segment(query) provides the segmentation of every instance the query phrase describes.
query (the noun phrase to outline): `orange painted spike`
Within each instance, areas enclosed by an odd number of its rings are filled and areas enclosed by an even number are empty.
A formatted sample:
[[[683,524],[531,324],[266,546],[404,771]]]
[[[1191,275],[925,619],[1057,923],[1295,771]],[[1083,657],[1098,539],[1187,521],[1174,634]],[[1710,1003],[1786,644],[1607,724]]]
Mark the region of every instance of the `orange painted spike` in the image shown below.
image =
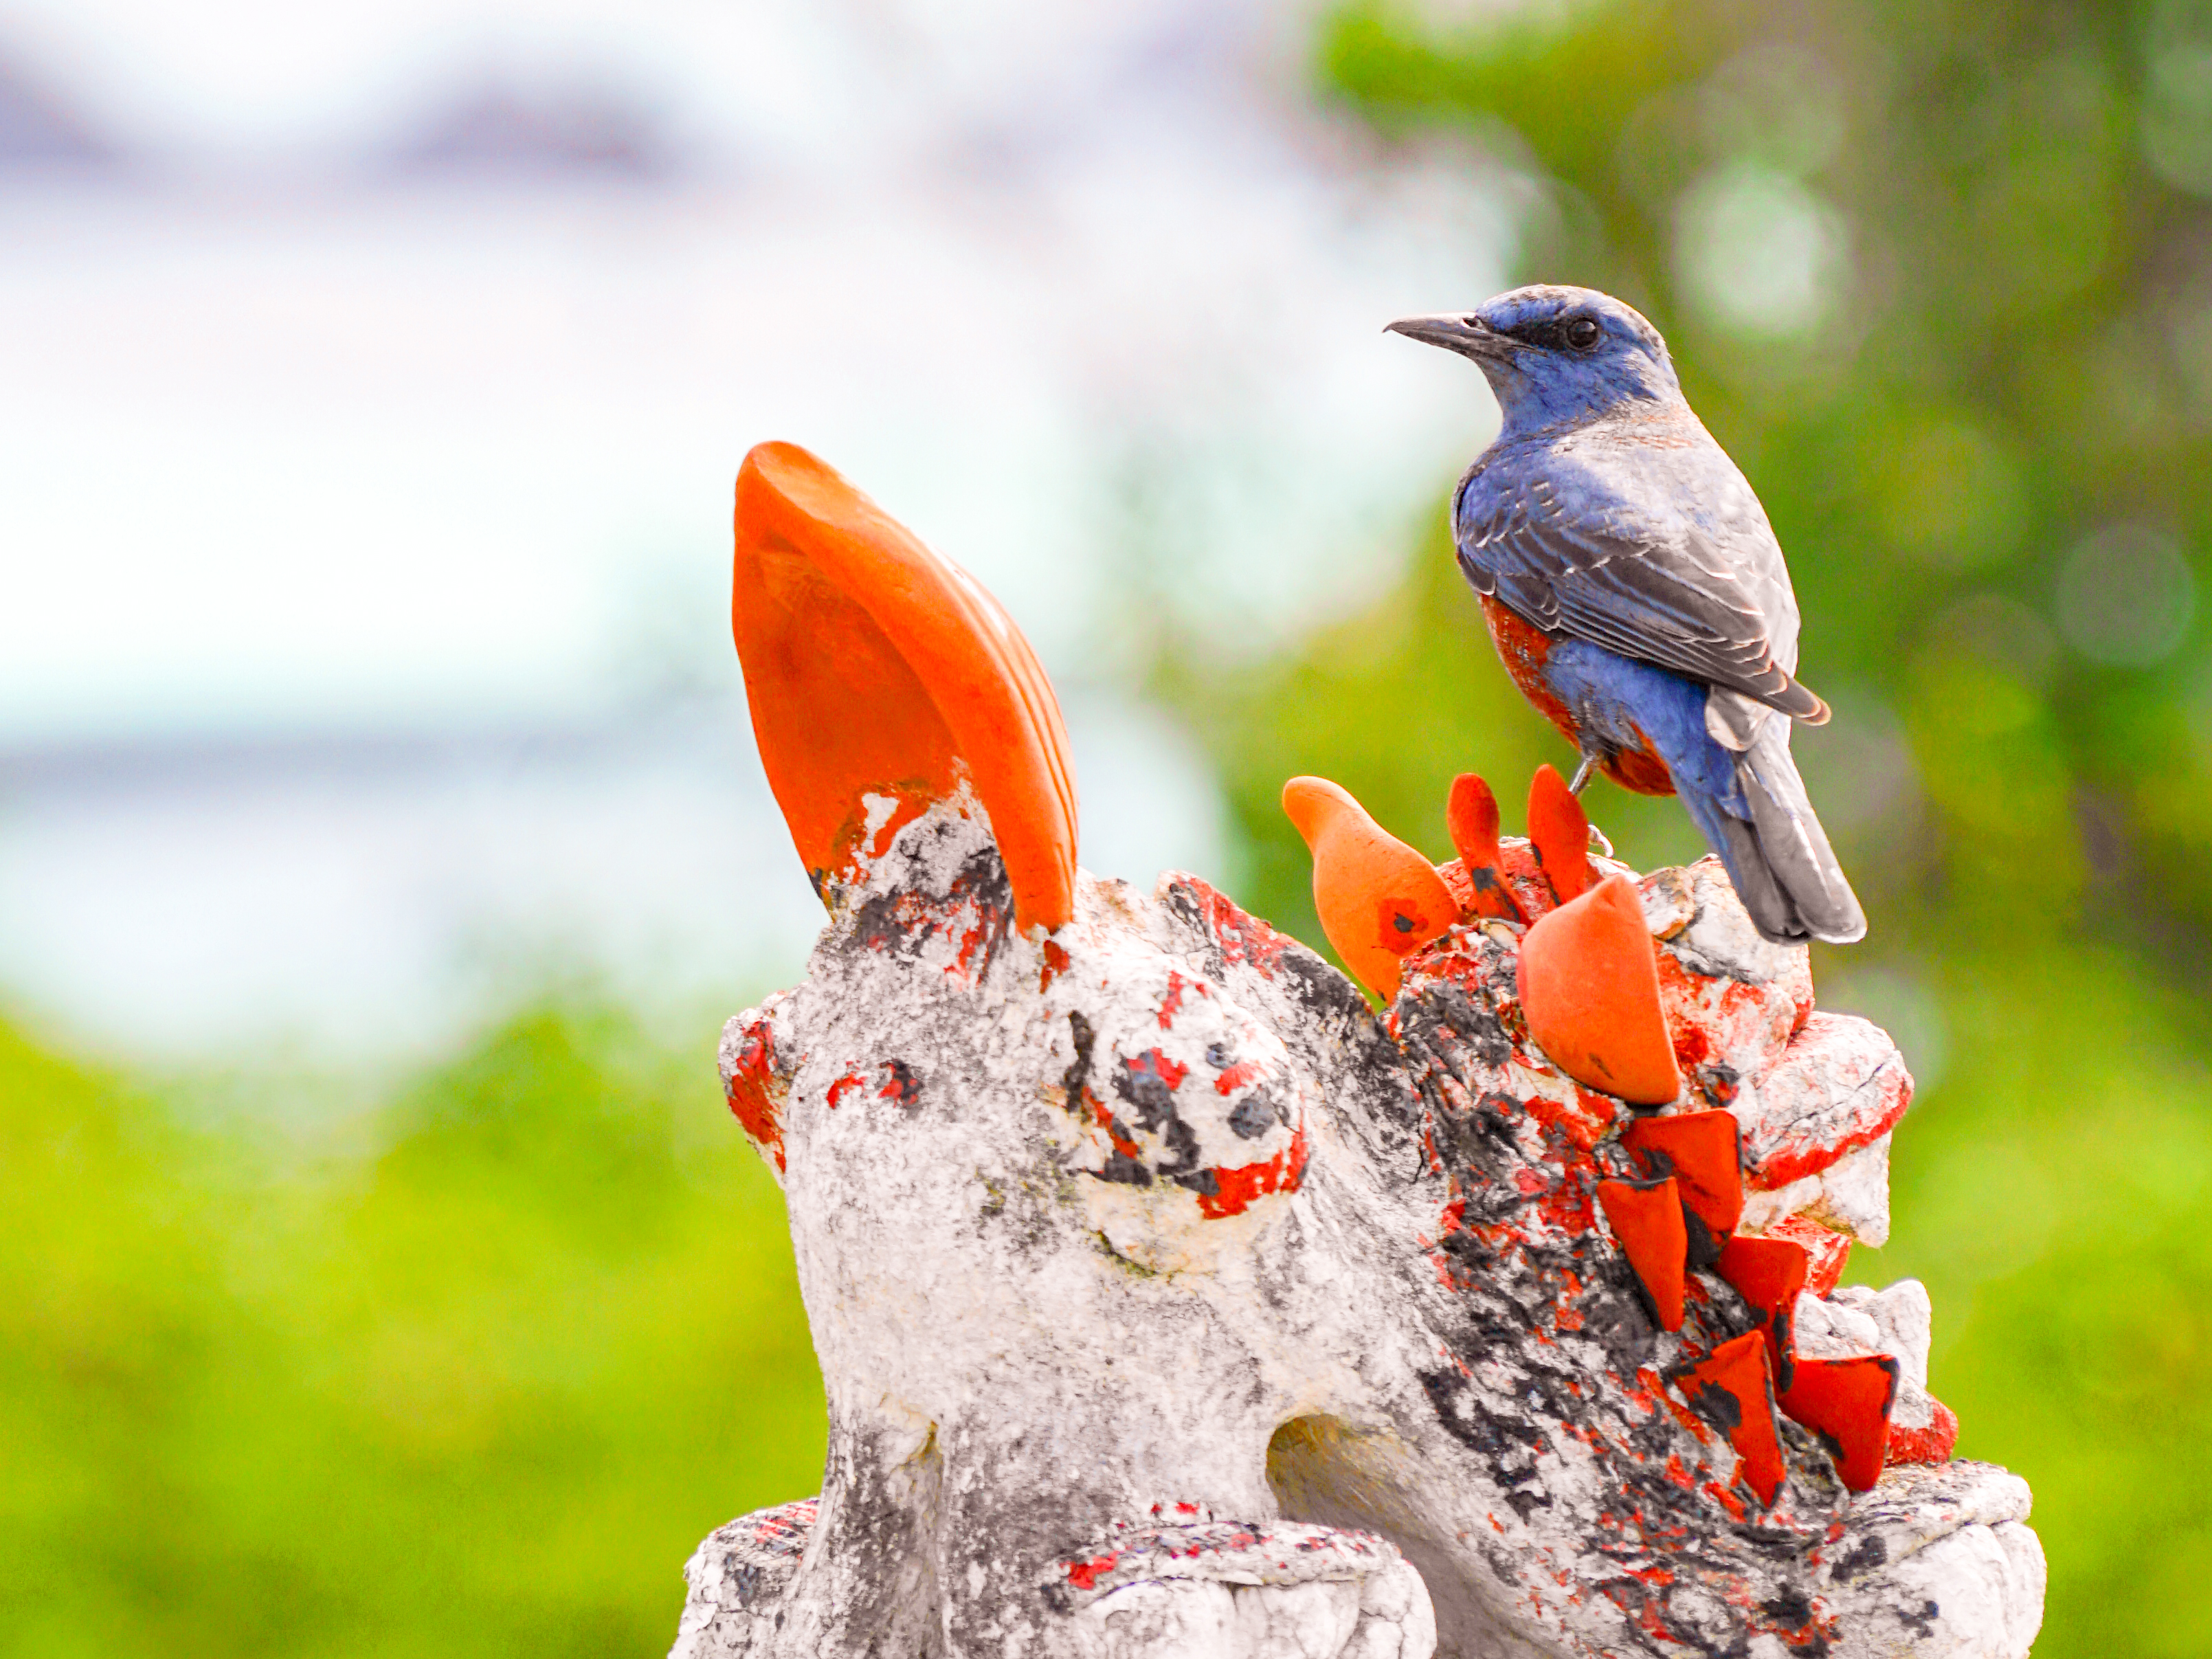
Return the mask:
[[[1452,784],[1446,811],[1447,830],[1462,863],[1474,895],[1468,915],[1521,922],[1526,919],[1504,880],[1499,839],[1500,812],[1492,792],[1480,775],[1462,773]]]
[[[1867,1492],[1878,1481],[1885,1463],[1890,1417],[1899,1372],[1898,1361],[1887,1354],[1829,1359],[1798,1358],[1791,1384],[1779,1400],[1784,1413],[1818,1434],[1832,1454],[1842,1483],[1851,1492]]]
[[[1547,1056],[1577,1081],[1635,1104],[1660,1105],[1675,1099],[1681,1084],[1660,997],[1655,955],[1636,887],[1617,874],[1534,921],[1523,939],[1516,970],[1519,995],[1530,1034]]]
[[[1601,1181],[1596,1194],[1613,1232],[1642,1284],[1656,1323],[1665,1331],[1680,1331],[1684,1321],[1687,1239],[1677,1183],[1671,1177],[1647,1185],[1617,1180]]]
[[[762,443],[747,454],[736,484],[732,626],[763,765],[817,891],[885,848],[890,832],[968,781],[988,814],[1024,929],[1054,931],[1073,917],[1078,810],[1066,734],[1054,694],[1027,641],[996,600],[963,570],[933,552],[819,459],[790,443]],[[896,803],[871,840],[868,796]]]
[[[1623,1145],[1648,1162],[1647,1175],[1673,1175],[1681,1188],[1684,1202],[1718,1241],[1732,1233],[1741,1219],[1743,1204],[1739,1127],[1732,1112],[1718,1109],[1638,1119],[1622,1135]]]
[[[1793,1323],[1796,1299],[1806,1286],[1808,1261],[1807,1250],[1793,1241],[1771,1236],[1734,1236],[1722,1247],[1717,1271],[1760,1316],[1761,1332],[1767,1342],[1771,1369],[1785,1390],[1792,1382],[1794,1351]]]
[[[1581,805],[1556,769],[1547,763],[1540,764],[1533,778],[1528,807],[1528,836],[1539,860],[1562,906],[1584,892],[1595,879],[1589,860],[1589,825]]]
[[[1283,788],[1282,806],[1307,843],[1313,857],[1315,902],[1325,933],[1353,975],[1385,1002],[1396,996],[1405,956],[1443,933],[1458,920],[1458,907],[1438,872],[1417,850],[1383,830],[1348,792],[1328,780],[1303,775],[1291,779]]]
[[[1721,1345],[1705,1359],[1668,1373],[1671,1381],[1702,1420],[1723,1431],[1740,1457],[1738,1474],[1765,1505],[1771,1505],[1785,1474],[1765,1344],[1754,1331]]]
[[[1809,1258],[1804,1288],[1818,1298],[1825,1298],[1833,1292],[1848,1263],[1853,1243],[1850,1236],[1832,1231],[1801,1215],[1790,1217],[1774,1224],[1767,1231],[1771,1237],[1787,1239],[1803,1247]]]

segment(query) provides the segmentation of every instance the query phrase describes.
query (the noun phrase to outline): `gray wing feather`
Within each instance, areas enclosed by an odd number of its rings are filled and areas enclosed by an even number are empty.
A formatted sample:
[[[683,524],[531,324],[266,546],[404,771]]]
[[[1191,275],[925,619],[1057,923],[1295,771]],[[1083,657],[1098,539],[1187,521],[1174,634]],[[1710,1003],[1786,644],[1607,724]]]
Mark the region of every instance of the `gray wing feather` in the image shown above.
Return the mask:
[[[1461,562],[1472,583],[1537,625],[1734,690],[1794,718],[1815,722],[1826,719],[1826,705],[1794,678],[1798,616],[1779,549],[1742,477],[1707,438],[1703,455],[1667,451],[1665,475],[1654,479],[1648,453],[1628,458],[1638,465],[1603,466],[1606,453],[1527,458],[1470,475],[1458,498],[1455,530]],[[1720,497],[1721,510],[1685,514],[1677,501]],[[1654,501],[1653,483],[1672,489]]]

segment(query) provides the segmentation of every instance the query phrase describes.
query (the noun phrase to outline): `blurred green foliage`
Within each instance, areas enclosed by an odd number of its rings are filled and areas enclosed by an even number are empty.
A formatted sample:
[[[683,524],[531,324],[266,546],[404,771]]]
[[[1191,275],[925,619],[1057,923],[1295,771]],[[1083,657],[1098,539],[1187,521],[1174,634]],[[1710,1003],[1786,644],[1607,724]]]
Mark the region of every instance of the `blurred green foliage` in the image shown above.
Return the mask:
[[[672,1062],[616,1018],[554,1010],[517,1020],[367,1123],[341,1116],[301,1135],[238,1117],[188,1128],[158,1100],[0,1033],[0,1653],[29,1656],[595,1655],[665,1651],[683,1601],[678,1566],[707,1531],[742,1510],[817,1491],[825,1434],[821,1388],[797,1295],[780,1194],[721,1107],[705,1054]]]
[[[1815,956],[1823,1002],[1876,1017],[1899,1034],[1923,1085],[1895,1145],[1893,1243],[1854,1261],[1859,1279],[1923,1278],[1937,1310],[1932,1384],[1963,1419],[1962,1454],[2005,1462],[2031,1479],[2052,1575],[2042,1656],[2212,1654],[2199,1585],[2212,1560],[2212,649],[2196,597],[2212,530],[2212,6],[2194,3],[1560,3],[1448,21],[1376,3],[1338,9],[1319,42],[1324,84],[1389,141],[1454,158],[1531,201],[1516,280],[1583,283],[1630,299],[1666,332],[1692,403],[1752,478],[1788,551],[1806,622],[1803,674],[1838,713],[1796,744],[1812,791],[1872,918],[1865,944]],[[1572,757],[1509,686],[1449,554],[1439,477],[1437,511],[1401,586],[1282,659],[1216,680],[1183,664],[1165,677],[1219,759],[1249,851],[1241,899],[1316,942],[1306,854],[1276,804],[1285,777],[1310,771],[1341,781],[1397,834],[1447,857],[1442,807],[1454,773],[1485,772],[1508,808],[1536,762]],[[1635,799],[1599,782],[1587,800],[1625,858],[1644,868],[1703,851],[1674,802]],[[1438,352],[1433,367],[1486,398],[1474,367]],[[1474,303],[1473,295],[1407,295],[1407,312]]]

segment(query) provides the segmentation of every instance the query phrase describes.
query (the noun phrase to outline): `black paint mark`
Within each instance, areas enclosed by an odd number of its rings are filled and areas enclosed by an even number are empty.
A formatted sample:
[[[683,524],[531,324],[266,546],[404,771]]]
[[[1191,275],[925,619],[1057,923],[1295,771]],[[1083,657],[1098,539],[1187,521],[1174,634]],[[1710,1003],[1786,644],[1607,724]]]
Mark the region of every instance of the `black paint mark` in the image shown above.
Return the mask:
[[[1911,1628],[1917,1637],[1925,1638],[1932,1634],[1935,1623],[1940,1614],[1940,1603],[1930,1599],[1924,1601],[1921,1609],[1916,1613],[1899,1610],[1899,1615],[1900,1621]]]
[[[1109,1154],[1103,1169],[1097,1172],[1097,1178],[1111,1182],[1144,1188],[1152,1183],[1152,1172],[1140,1163],[1115,1148]]]
[[[1802,1589],[1793,1586],[1783,1589],[1773,1597],[1759,1604],[1759,1612],[1778,1623],[1793,1628],[1803,1626],[1813,1618],[1813,1608],[1809,1599]]]
[[[1717,1382],[1706,1381],[1687,1394],[1688,1403],[1700,1419],[1723,1434],[1730,1434],[1741,1425],[1743,1414],[1742,1404],[1735,1394]]]
[[[1886,1543],[1880,1535],[1869,1534],[1860,1540],[1855,1547],[1834,1564],[1830,1571],[1831,1581],[1841,1583],[1854,1579],[1886,1565],[1888,1559]]]
[[[1164,1176],[1178,1178],[1197,1170],[1200,1163],[1200,1154],[1195,1133],[1190,1125],[1178,1118],[1170,1116],[1163,1132],[1163,1139],[1173,1157],[1158,1166],[1158,1173]]]
[[[1531,1514],[1539,1508],[1549,1509],[1552,1505],[1549,1497],[1516,1488],[1504,1493],[1505,1500],[1522,1522],[1527,1522]]]
[[[1687,1240],[1687,1267],[1692,1269],[1711,1271],[1717,1266],[1723,1243],[1694,1210],[1685,1204],[1683,1212]]]
[[[1131,1106],[1139,1124],[1146,1129],[1156,1131],[1175,1117],[1174,1095],[1165,1079],[1158,1075],[1150,1052],[1124,1060],[1114,1080],[1115,1091]]]
[[[1232,1131],[1242,1139],[1255,1139],[1266,1134],[1277,1122],[1287,1119],[1284,1109],[1271,1100],[1263,1091],[1255,1091],[1242,1100],[1231,1113],[1228,1121]]]
[[[1074,1058],[1062,1078],[1064,1109],[1081,1115],[1083,1092],[1087,1085],[1092,1066],[1096,1033],[1086,1016],[1079,1011],[1070,1012],[1069,1019]]]

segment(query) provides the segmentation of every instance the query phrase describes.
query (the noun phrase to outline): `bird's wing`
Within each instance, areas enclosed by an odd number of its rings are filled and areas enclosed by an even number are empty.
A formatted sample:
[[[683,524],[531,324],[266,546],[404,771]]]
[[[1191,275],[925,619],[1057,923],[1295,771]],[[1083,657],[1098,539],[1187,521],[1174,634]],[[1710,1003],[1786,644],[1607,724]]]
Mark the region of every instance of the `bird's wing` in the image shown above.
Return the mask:
[[[1534,624],[1735,691],[1796,719],[1817,723],[1827,718],[1826,705],[1793,678],[1798,617],[1778,546],[1753,498],[1748,513],[1694,516],[1635,499],[1649,492],[1631,488],[1593,488],[1582,466],[1565,467],[1556,483],[1541,470],[1517,465],[1508,477],[1470,477],[1461,495],[1455,528],[1461,564],[1477,591],[1492,594]],[[1736,487],[1749,499],[1748,488],[1722,456]]]

